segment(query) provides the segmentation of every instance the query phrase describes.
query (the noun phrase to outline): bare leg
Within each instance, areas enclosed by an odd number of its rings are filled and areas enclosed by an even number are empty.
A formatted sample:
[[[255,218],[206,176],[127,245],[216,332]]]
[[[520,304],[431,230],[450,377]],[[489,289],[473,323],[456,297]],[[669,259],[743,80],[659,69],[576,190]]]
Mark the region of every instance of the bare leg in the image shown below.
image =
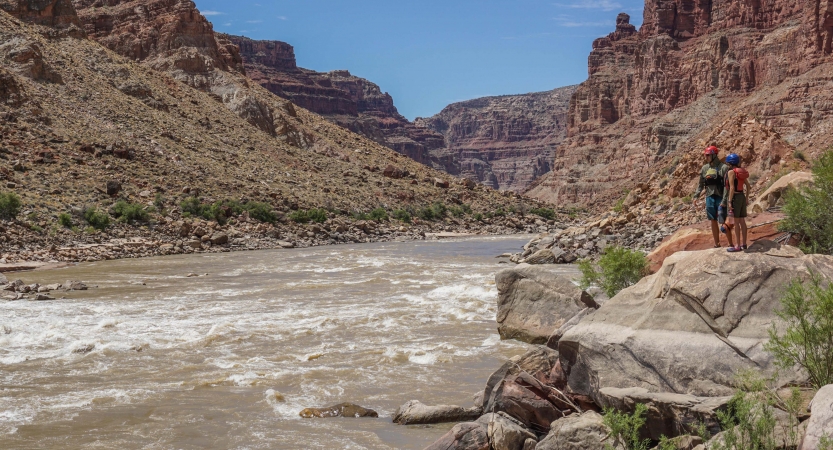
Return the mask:
[[[741,225],[743,220],[744,219],[736,219],[735,222],[735,236],[737,240],[737,246],[740,247],[741,243],[741,229],[746,227]]]
[[[740,231],[740,235],[743,239],[738,241],[744,246],[748,245],[747,244],[748,230],[745,218],[740,218],[739,220],[738,218],[738,223]]]
[[[734,246],[733,241],[733,228],[735,228],[731,225],[726,224],[727,232],[725,233],[729,244],[729,248]]]
[[[716,220],[712,220],[711,222],[712,232],[715,244],[715,248],[716,247],[720,246],[720,241],[719,236],[720,234],[718,222]]]

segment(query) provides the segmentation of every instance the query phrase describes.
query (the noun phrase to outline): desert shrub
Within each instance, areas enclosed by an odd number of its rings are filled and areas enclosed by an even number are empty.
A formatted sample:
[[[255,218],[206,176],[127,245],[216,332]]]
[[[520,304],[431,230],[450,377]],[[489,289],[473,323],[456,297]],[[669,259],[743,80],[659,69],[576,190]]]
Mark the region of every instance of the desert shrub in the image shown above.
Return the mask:
[[[249,202],[242,206],[248,212],[250,217],[261,222],[268,223],[274,223],[278,220],[278,216],[274,211],[271,205],[260,202]],[[316,222],[324,222],[326,219],[326,211],[322,210],[310,210],[315,212],[311,219]],[[322,216],[323,214],[323,219],[318,219]]]
[[[143,205],[136,203],[130,203],[120,199],[111,209],[111,214],[122,222],[132,224],[137,221],[146,222],[149,218],[149,216]]]
[[[581,283],[582,288],[586,288],[592,285],[597,285],[603,289],[608,296],[612,297],[621,290],[637,283],[640,279],[648,274],[648,261],[642,252],[616,246],[607,248],[598,262],[598,267],[588,260],[579,262],[579,268],[582,274]]]
[[[530,210],[531,214],[537,215],[547,220],[554,220],[556,215],[554,210],[549,208],[534,208]]]
[[[795,190],[790,190],[786,193],[783,211],[786,216],[779,225],[780,230],[800,234],[802,250],[808,253],[816,253],[833,254],[833,150],[827,150],[813,165],[812,170],[814,177],[814,184]]]
[[[63,227],[72,229],[74,227],[71,215],[67,213],[61,213],[58,217],[58,223]]]
[[[713,450],[730,450],[737,449],[760,450],[772,450],[776,449],[775,429],[776,421],[774,413],[774,409],[761,392],[748,393],[743,391],[738,391],[729,402],[726,410],[718,411],[717,415],[723,431],[722,439],[718,439],[709,448]]]
[[[484,215],[478,212],[473,215],[474,220],[478,221],[482,221],[484,217],[482,216]]]
[[[165,202],[164,198],[161,193],[157,192],[155,195],[154,200],[154,206],[161,211],[164,208]]]
[[[822,277],[817,274],[812,274],[808,283],[795,280],[790,284],[781,299],[781,309],[775,313],[786,325],[785,332],[779,333],[774,323],[769,331],[770,339],[765,348],[775,356],[779,365],[784,368],[791,368],[798,365],[805,369],[809,375],[811,384],[817,389],[825,385],[833,383],[833,283],[828,283],[827,287],[822,286]]]
[[[622,447],[628,450],[649,450],[650,439],[640,440],[640,432],[646,421],[645,415],[647,408],[644,404],[636,403],[634,412],[630,414],[619,412],[611,408],[605,408],[603,414],[603,422],[611,429],[610,436],[612,442],[605,445],[605,450],[611,450]]]
[[[196,197],[189,197],[180,203],[180,209],[183,214],[188,214],[195,217],[202,217],[205,207],[200,200]]]
[[[448,213],[450,213],[453,217],[458,218],[459,218],[465,215],[465,214],[464,210],[460,207],[456,206],[451,206],[447,208]]]
[[[369,213],[369,219],[376,221],[387,221],[389,217],[385,209],[380,207],[376,208]]]
[[[22,203],[18,195],[12,192],[7,193],[0,193],[0,219],[11,220],[16,218],[20,213]]]
[[[399,220],[406,223],[411,223],[411,216],[409,212],[405,210],[401,209],[396,209],[398,210],[394,210],[392,214],[394,219]]]
[[[326,221],[327,217],[327,211],[320,209],[312,209],[308,210],[299,210],[295,211],[289,215],[289,219],[297,223],[307,223],[311,222],[322,223]]]
[[[448,210],[446,205],[440,202],[434,202],[431,206],[432,211],[435,219],[441,219],[445,217]]]
[[[86,222],[95,230],[103,230],[107,228],[110,224],[110,216],[106,212],[100,211],[93,207],[89,207],[84,211],[83,216]]]

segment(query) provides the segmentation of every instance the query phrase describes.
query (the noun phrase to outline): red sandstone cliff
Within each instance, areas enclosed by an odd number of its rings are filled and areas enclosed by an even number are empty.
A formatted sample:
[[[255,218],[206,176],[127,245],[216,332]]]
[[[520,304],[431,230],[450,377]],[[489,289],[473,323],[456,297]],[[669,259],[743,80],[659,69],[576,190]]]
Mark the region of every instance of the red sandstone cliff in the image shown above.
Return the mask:
[[[351,75],[347,70],[341,70],[323,73],[297,67],[293,46],[279,41],[259,41],[237,36],[219,35],[220,39],[227,40],[238,46],[248,75],[251,79],[277,95],[290,100],[295,104],[325,117],[334,123],[369,138],[417,161],[451,173],[459,172],[453,161],[435,150],[444,148],[442,135],[416,127],[398,112],[390,95],[381,91],[379,86],[365,79]]]
[[[448,153],[455,155],[459,165],[460,175],[476,180],[497,189],[522,192],[537,178],[550,171],[556,149],[566,136],[567,113],[570,99],[576,87],[570,86],[546,92],[481,98],[452,104],[443,109],[439,114],[429,118],[419,118],[414,122],[419,126],[441,133],[444,137]]]
[[[688,2],[669,0],[646,0],[643,26],[638,32],[630,25],[627,14],[620,14],[614,34],[596,40],[588,60],[588,80],[580,85],[570,102],[567,139],[556,152],[552,172],[537,183],[527,194],[558,204],[609,205],[627,190],[641,185],[640,190],[661,196],[647,201],[669,201],[691,193],[699,162],[699,151],[708,143],[716,143],[723,151],[722,156],[731,151],[739,153],[753,168],[753,175],[762,183],[786,165],[794,164],[793,152],[798,149],[811,156],[829,145],[833,127],[833,66],[830,59],[833,12],[817,1],[751,1]]]

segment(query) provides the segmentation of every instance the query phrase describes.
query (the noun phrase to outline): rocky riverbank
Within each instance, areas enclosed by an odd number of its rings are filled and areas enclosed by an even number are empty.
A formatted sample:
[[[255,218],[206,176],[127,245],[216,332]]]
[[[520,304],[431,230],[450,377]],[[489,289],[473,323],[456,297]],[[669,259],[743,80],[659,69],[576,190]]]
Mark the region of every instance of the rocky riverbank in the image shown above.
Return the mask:
[[[823,434],[833,435],[833,423],[829,416],[830,387],[815,393],[807,387],[806,374],[799,370],[778,370],[772,355],[764,349],[771,323],[780,326],[774,313],[779,307],[782,287],[813,272],[833,280],[833,256],[805,255],[795,247],[762,240],[743,253],[733,255],[719,249],[676,253],[665,259],[659,271],[608,300],[594,297],[542,266],[519,265],[500,272],[496,278],[499,292],[497,322],[503,337],[545,344],[507,362],[489,378],[484,393],[475,400],[482,416],[476,420],[458,424],[428,448],[449,450],[502,448],[515,450],[602,449],[613,441],[600,413],[605,407],[631,414],[639,404],[647,406],[646,421],[640,436],[656,445],[662,436],[674,439],[676,449],[705,449],[710,435],[715,443],[722,438],[718,412],[725,410],[736,388],[737,374],[750,370],[773,380],[776,395],[785,396],[790,386],[801,386],[804,412],[792,413],[775,404],[777,448],[814,449]],[[424,423],[417,413],[428,410],[434,417],[442,417],[435,409],[410,402],[402,407],[398,416],[407,416],[410,423]],[[806,404],[815,395],[811,410]]]

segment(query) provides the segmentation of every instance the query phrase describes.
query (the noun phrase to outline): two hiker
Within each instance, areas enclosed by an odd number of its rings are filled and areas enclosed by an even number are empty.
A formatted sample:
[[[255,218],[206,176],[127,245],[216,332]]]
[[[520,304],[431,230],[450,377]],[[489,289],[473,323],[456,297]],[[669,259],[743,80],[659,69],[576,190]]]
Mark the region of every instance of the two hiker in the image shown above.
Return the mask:
[[[730,154],[726,159],[726,164],[720,161],[717,147],[712,145],[705,149],[703,153],[706,163],[701,170],[698,188],[694,195],[694,203],[705,190],[705,202],[707,218],[711,221],[711,225],[715,248],[721,247],[720,240],[721,223],[725,227],[729,247],[727,251],[736,252],[747,248],[747,227],[745,219],[747,215],[748,194],[750,187],[747,171],[740,167],[740,157],[736,154]],[[738,245],[733,244],[732,231],[736,222],[737,226],[734,230]]]

